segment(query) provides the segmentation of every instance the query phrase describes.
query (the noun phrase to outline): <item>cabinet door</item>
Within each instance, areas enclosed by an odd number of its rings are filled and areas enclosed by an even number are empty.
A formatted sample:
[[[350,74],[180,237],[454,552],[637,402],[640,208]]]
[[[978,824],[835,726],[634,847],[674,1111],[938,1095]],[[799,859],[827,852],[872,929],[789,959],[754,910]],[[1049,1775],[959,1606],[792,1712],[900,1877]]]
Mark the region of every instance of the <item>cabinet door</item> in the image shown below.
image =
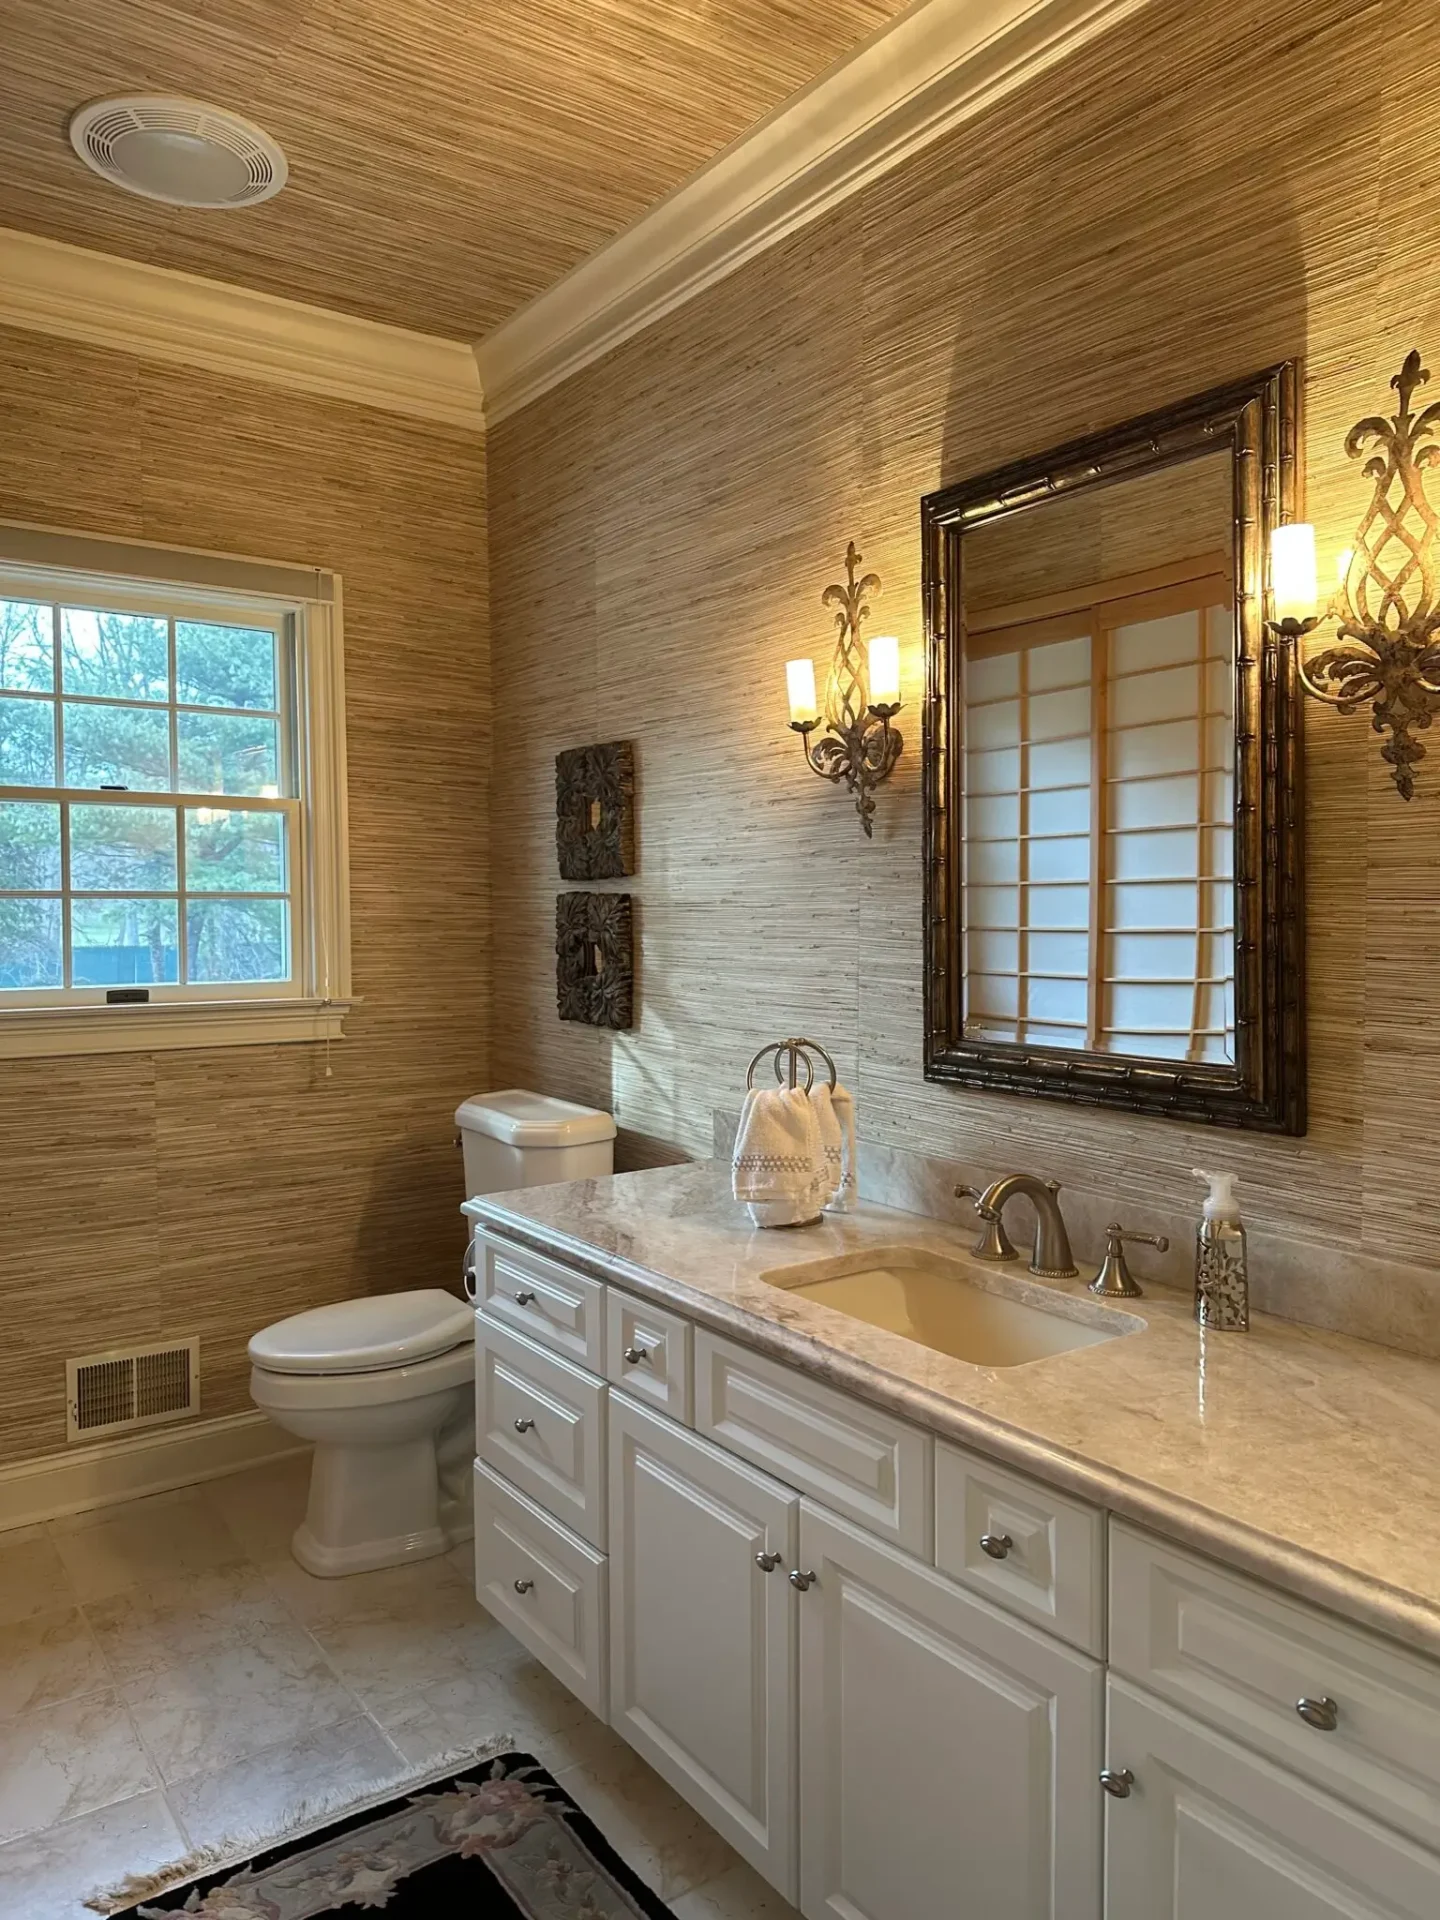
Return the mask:
[[[1440,1911],[1440,1860],[1280,1768],[1113,1678],[1109,1684],[1108,1765],[1134,1774],[1128,1797],[1108,1799],[1106,1816],[1107,1920],[1433,1920]]]
[[[794,1898],[796,1723],[794,1592],[786,1577],[795,1564],[797,1495],[613,1390],[610,1397],[611,1546],[611,1724],[787,1899]]]
[[[1100,1904],[1102,1670],[1098,1663],[1016,1620],[803,1501],[799,1561],[814,1583],[799,1596],[801,1695],[801,1907],[808,1920],[1098,1920]]]

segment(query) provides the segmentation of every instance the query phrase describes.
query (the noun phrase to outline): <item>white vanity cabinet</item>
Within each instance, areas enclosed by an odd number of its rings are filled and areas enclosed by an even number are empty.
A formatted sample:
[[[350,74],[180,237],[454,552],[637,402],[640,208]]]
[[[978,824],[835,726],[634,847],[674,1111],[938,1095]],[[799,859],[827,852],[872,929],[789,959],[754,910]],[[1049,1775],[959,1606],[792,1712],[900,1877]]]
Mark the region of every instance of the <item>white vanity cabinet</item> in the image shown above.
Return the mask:
[[[1099,1920],[1101,1809],[1096,1791],[1103,1716],[1103,1671],[1100,1664],[1029,1627],[806,1500],[801,1508],[800,1571],[811,1582],[799,1599],[802,1912],[817,1920]]]
[[[787,1578],[796,1565],[799,1498],[793,1491],[618,1393],[612,1393],[609,1412],[610,1480],[611,1724],[777,1888],[794,1898],[796,1758],[795,1592]]]
[[[484,1280],[477,1320],[477,1594],[543,1663],[621,1734],[809,1920],[1440,1920],[1440,1663],[1315,1609],[800,1371],[622,1290],[480,1234]]]
[[[1106,1805],[1106,1920],[1434,1920],[1440,1912],[1440,1859],[1244,1747],[1112,1676],[1107,1689],[1111,1765],[1120,1761],[1134,1777],[1127,1793]]]

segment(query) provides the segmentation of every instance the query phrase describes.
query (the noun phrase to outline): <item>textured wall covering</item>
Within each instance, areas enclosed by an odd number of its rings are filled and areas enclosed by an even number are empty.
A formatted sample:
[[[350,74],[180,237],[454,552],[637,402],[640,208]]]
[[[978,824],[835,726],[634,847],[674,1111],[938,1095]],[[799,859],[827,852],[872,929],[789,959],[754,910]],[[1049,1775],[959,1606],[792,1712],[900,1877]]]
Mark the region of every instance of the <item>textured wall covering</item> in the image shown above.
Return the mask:
[[[199,1332],[204,1414],[247,1406],[245,1340],[270,1319],[357,1292],[454,1281],[459,1265],[460,1156],[452,1149],[454,1105],[487,1079],[485,826],[488,692],[482,447],[474,440],[354,407],[294,397],[17,333],[0,333],[0,517],[327,566],[344,575],[354,992],[363,997],[324,1077],[323,1049],[294,1045],[0,1063],[0,1464],[63,1446],[64,1355]]]
[[[632,1158],[654,1143],[707,1153],[714,1105],[734,1105],[747,1054],[764,1040],[799,1029],[834,1045],[869,1139],[1000,1170],[1028,1165],[1139,1203],[1194,1206],[1190,1167],[1212,1159],[1244,1169],[1252,1217],[1310,1242],[1409,1260],[1433,1255],[1440,1046],[1429,987],[1440,952],[1440,754],[1409,808],[1393,794],[1365,723],[1310,705],[1307,721],[1312,1131],[1300,1141],[1234,1136],[925,1084],[921,1076],[918,499],[929,490],[1298,354],[1307,360],[1309,500],[1326,558],[1350,535],[1369,491],[1340,445],[1416,340],[1440,369],[1440,298],[1427,271],[1440,178],[1440,41],[1396,1],[1260,0],[1210,9],[1159,0],[1074,61],[697,299],[497,429],[490,445],[497,709],[522,713],[494,788],[495,911],[506,942],[496,981],[497,1075],[617,1107]],[[555,881],[547,801],[557,747],[621,735],[637,741],[639,1026],[616,1037],[560,1026],[551,1008],[549,954]],[[908,747],[867,845],[844,798],[806,772],[785,722],[783,660],[831,639],[818,599],[852,536],[886,583],[874,626],[903,636]]]

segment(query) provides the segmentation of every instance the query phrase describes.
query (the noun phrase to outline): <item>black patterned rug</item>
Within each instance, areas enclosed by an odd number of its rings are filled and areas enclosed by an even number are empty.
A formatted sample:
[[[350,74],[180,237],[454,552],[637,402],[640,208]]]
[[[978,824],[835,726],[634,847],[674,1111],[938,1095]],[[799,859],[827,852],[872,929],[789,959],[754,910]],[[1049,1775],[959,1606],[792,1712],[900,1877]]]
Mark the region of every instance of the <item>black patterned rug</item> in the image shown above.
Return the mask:
[[[316,1920],[320,1916],[382,1911],[386,1920],[674,1920],[670,1910],[635,1877],[579,1808],[531,1756],[509,1752],[308,1834],[124,1909],[114,1920],[165,1920],[179,1914],[208,1920]]]

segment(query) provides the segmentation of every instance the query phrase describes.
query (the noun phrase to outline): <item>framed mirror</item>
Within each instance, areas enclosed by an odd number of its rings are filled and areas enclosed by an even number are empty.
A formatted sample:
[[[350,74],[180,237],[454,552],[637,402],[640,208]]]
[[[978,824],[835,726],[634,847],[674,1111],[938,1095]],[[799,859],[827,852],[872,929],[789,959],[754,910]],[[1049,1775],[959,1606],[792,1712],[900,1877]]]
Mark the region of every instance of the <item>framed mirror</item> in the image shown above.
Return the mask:
[[[1292,363],[930,496],[921,503],[927,651],[925,746],[926,888],[926,1078],[1235,1126],[1301,1134],[1305,1128],[1299,695],[1292,647],[1264,627],[1264,571],[1271,527],[1294,516],[1297,373]]]

